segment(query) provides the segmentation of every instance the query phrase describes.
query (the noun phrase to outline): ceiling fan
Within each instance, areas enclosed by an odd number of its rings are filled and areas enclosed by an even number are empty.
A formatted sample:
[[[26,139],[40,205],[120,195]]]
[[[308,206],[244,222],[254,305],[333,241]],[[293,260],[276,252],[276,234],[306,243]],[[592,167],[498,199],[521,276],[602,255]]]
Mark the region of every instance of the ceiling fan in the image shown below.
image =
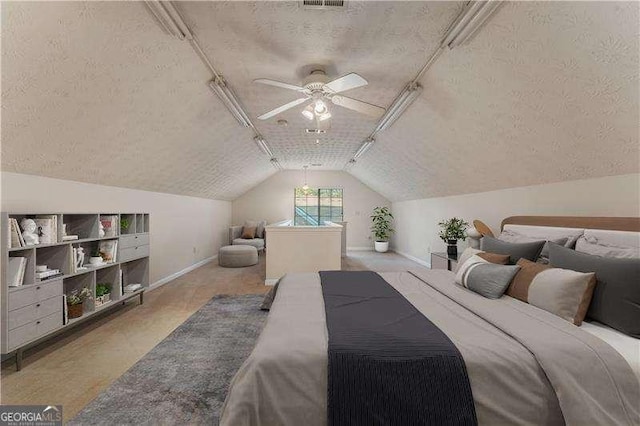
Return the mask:
[[[302,115],[309,120],[315,120],[319,123],[331,118],[331,113],[328,106],[328,102],[367,115],[378,118],[385,112],[384,108],[355,99],[341,95],[342,92],[369,84],[364,78],[354,72],[330,81],[323,70],[314,70],[303,82],[301,86],[263,78],[254,80],[254,82],[297,91],[305,96],[300,98],[272,110],[258,117],[261,120],[266,120],[294,107],[306,102],[310,102],[302,111]]]

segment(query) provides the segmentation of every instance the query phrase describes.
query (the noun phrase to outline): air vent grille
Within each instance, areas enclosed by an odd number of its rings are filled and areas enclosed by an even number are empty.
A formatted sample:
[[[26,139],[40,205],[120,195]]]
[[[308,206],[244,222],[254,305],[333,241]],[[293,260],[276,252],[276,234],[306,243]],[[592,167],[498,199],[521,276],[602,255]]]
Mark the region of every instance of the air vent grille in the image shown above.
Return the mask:
[[[303,8],[310,9],[317,9],[332,10],[341,9],[346,6],[346,0],[301,0],[300,2]]]

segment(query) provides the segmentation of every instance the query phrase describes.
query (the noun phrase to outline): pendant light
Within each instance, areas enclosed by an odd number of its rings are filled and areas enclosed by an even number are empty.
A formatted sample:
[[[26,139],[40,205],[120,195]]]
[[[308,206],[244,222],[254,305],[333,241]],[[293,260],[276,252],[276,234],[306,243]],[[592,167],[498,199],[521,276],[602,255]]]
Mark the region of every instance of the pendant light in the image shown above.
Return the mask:
[[[302,188],[305,192],[309,190],[309,187],[307,183],[307,170],[308,166],[304,165],[306,166],[303,166],[304,172],[304,184],[302,187]]]

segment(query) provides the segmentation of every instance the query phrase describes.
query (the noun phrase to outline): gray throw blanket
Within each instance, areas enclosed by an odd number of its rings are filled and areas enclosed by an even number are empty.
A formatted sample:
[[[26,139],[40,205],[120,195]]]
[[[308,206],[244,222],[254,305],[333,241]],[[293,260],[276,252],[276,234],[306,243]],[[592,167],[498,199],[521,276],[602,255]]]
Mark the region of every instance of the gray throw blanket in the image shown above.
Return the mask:
[[[328,425],[477,425],[472,393],[464,362],[460,353],[448,337],[422,314],[403,296],[376,273],[368,271],[329,271],[320,273],[321,282],[325,306],[328,335]]]

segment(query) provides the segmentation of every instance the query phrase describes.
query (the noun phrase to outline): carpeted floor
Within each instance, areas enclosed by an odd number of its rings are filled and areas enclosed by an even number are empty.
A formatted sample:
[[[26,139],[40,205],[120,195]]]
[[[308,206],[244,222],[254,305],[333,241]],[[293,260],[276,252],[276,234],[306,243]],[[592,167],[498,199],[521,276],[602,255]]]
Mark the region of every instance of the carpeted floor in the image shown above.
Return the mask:
[[[255,342],[265,323],[267,313],[258,309],[264,295],[245,295],[241,296],[216,296],[181,325],[82,410],[69,424],[78,425],[115,425],[134,424],[139,425],[176,424],[218,424],[218,417],[232,377],[253,349]]]

